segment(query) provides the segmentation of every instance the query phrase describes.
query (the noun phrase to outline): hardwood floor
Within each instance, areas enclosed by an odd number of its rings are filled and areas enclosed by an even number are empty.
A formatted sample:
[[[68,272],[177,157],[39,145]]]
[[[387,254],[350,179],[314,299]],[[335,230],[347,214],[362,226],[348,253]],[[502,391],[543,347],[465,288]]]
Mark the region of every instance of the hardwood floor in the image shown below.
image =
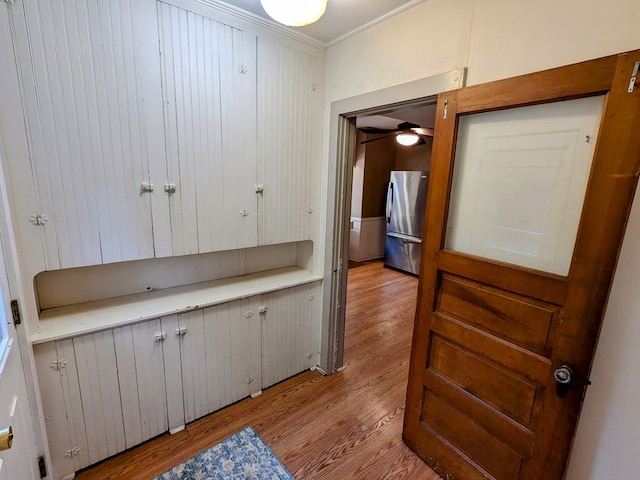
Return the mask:
[[[78,474],[76,478],[80,480],[116,479],[139,480],[150,479],[248,425],[253,426],[297,480],[316,479],[410,479],[435,480],[440,478],[402,442],[401,435],[417,284],[417,278],[383,268],[381,262],[367,262],[349,270],[345,351],[346,370],[326,377],[316,371],[303,373],[266,390],[257,398],[244,400],[188,425],[185,431],[172,435],[165,434]]]

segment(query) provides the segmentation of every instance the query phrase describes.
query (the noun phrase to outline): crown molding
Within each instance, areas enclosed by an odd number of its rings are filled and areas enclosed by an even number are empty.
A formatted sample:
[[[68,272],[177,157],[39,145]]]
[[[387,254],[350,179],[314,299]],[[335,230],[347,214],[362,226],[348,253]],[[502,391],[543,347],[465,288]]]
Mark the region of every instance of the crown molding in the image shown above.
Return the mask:
[[[347,33],[323,45],[326,47],[331,47],[343,41],[375,26],[416,6],[425,2],[425,0],[412,0],[406,4],[395,9]]]

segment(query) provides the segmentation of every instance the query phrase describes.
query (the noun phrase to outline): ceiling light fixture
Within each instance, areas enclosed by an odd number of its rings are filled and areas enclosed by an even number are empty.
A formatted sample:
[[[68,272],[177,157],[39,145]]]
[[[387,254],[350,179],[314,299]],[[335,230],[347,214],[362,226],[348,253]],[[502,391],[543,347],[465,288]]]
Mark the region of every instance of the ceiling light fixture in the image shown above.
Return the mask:
[[[404,146],[412,146],[418,143],[420,137],[416,134],[412,132],[403,132],[396,135],[396,142]]]
[[[260,0],[263,7],[267,14],[278,22],[288,26],[292,26],[296,27],[308,25],[317,21],[325,13],[328,0]]]

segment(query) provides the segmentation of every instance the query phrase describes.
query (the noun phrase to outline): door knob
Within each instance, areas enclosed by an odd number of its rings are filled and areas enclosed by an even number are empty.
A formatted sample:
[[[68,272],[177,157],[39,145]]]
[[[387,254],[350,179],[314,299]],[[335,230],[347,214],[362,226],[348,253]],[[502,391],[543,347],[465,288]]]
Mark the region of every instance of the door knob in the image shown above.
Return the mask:
[[[13,436],[13,431],[11,426],[10,426],[0,430],[0,451],[7,450],[11,448],[14,435]]]
[[[556,392],[559,398],[564,398],[567,394],[569,389],[569,385],[572,379],[574,373],[571,367],[567,365],[563,365],[554,371],[554,378],[556,381]]]

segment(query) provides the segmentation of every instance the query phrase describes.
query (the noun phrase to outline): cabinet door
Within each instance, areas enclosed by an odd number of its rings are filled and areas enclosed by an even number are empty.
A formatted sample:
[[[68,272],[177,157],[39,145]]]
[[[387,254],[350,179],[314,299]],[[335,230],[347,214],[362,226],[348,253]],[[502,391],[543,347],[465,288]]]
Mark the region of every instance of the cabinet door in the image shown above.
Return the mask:
[[[181,356],[185,414],[187,423],[259,391],[261,382],[260,373],[260,327],[259,318],[251,299],[245,299],[182,314],[179,319],[183,334],[181,340]]]
[[[322,97],[319,87],[321,74],[316,56],[262,38],[258,38],[258,68],[259,76],[257,102],[258,184],[262,184],[263,190],[258,199],[258,245],[306,240],[310,238],[309,226],[312,215],[310,199],[310,181],[311,163],[320,161],[322,122]]]
[[[88,0],[57,2],[50,0],[26,0],[10,5],[14,43],[26,123],[37,209],[26,215],[20,205],[34,205],[33,200],[16,190],[18,210],[23,216],[16,221],[33,223],[33,235],[41,236],[46,269],[56,269],[152,257],[154,253],[149,194],[141,194],[141,182],[148,180],[148,159],[164,155],[162,123],[146,119],[162,115],[159,90],[153,87],[159,81],[146,66],[149,18],[154,26],[155,2],[126,0],[99,2]],[[159,111],[158,115],[152,115],[154,99]]]
[[[132,447],[169,430],[167,410],[167,397],[165,389],[165,374],[163,350],[163,331],[160,319],[126,326],[113,330],[117,365],[117,373],[121,398],[126,448]]]
[[[301,286],[262,295],[259,309],[261,318],[262,360],[262,387],[265,388],[301,372],[316,365],[318,348],[312,322],[312,313],[315,298],[314,287],[310,285]]]
[[[256,132],[255,112],[256,108],[256,39],[254,35],[220,23],[210,18],[164,3],[159,3],[158,12],[166,144],[168,156],[166,178],[168,182],[175,185],[175,191],[167,193],[170,204],[172,247],[173,255],[190,254],[253,246],[257,245],[256,232],[257,201],[255,192]]]
[[[96,333],[36,346],[35,354],[44,412],[55,478],[62,478],[80,469],[123,451],[167,431],[169,427],[168,411],[171,406],[166,391],[171,382],[165,375],[163,347],[162,322],[158,319]]]

